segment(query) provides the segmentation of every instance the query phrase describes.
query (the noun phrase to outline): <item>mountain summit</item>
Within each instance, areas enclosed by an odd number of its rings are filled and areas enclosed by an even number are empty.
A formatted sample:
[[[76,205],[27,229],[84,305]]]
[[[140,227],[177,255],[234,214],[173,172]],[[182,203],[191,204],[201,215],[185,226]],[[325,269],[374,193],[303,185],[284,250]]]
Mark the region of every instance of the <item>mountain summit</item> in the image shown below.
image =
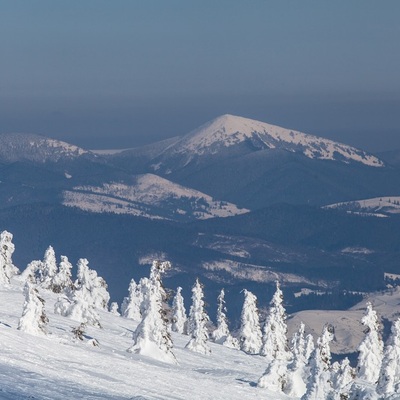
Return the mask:
[[[262,122],[229,114],[225,114],[205,124],[186,135],[165,150],[163,158],[175,157],[179,155],[186,155],[190,157],[185,162],[189,162],[194,157],[212,155],[228,150],[232,151],[234,147],[246,145],[248,150],[275,149],[284,150],[294,153],[299,153],[311,159],[330,160],[348,163],[355,162],[374,167],[383,167],[384,163],[379,158],[364,151],[341,143]]]

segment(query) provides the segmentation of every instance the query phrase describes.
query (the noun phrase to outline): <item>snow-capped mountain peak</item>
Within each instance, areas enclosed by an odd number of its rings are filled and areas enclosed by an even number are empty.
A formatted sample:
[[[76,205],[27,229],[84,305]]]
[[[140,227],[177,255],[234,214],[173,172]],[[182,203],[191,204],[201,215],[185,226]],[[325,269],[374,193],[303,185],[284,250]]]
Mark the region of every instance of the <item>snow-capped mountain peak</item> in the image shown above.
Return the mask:
[[[0,160],[7,162],[12,162],[26,160],[37,162],[45,162],[47,161],[56,162],[62,159],[72,159],[83,155],[89,153],[89,152],[77,146],[61,141],[34,134],[15,133],[0,134]]]
[[[332,160],[346,162],[358,162],[368,166],[381,167],[385,164],[377,157],[362,150],[327,139],[303,133],[247,118],[225,114],[203,125],[185,136],[179,141],[168,148],[165,152],[176,154],[182,154],[189,153],[199,155],[216,154],[222,149],[231,147],[247,141],[252,144],[255,149],[281,149],[293,152],[302,153],[307,157],[313,159]]]

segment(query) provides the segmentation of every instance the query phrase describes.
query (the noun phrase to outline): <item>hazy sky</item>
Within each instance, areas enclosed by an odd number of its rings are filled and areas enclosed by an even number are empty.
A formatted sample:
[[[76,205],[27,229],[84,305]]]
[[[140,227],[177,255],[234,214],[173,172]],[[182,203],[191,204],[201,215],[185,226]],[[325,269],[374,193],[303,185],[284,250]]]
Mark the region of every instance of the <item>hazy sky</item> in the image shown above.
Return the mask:
[[[112,0],[34,0],[0,0],[0,132],[32,132],[66,140],[90,148],[127,147],[185,133],[220,114],[231,113],[338,140],[373,151],[400,148],[400,1],[340,0],[279,0],[273,1],[263,0],[180,0]]]

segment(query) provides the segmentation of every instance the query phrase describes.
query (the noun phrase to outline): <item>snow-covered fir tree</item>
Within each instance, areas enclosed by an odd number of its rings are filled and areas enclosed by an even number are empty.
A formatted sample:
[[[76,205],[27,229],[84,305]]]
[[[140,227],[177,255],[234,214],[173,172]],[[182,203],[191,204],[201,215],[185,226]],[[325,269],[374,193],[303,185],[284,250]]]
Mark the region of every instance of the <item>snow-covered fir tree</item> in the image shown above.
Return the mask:
[[[213,340],[217,343],[222,344],[227,347],[236,349],[240,349],[239,341],[230,334],[226,312],[227,312],[225,304],[225,292],[222,288],[218,297],[217,320],[217,328],[213,331],[212,336]]]
[[[321,336],[317,341],[317,346],[312,353],[309,364],[310,366],[310,371],[306,387],[306,391],[301,398],[303,400],[317,400],[328,399],[332,394],[332,388],[330,380],[330,363],[331,359],[330,344],[334,337],[334,331],[332,325],[326,325]]]
[[[73,289],[72,274],[71,272],[72,268],[72,264],[69,262],[68,257],[62,255],[58,270],[52,279],[51,288],[54,293],[60,293],[64,292],[68,293],[69,291]]]
[[[19,273],[19,269],[13,264],[12,260],[12,256],[15,250],[15,247],[12,241],[13,235],[9,232],[5,230],[1,232],[0,237],[0,284],[9,284],[11,278],[15,275]]]
[[[262,342],[262,336],[259,319],[259,315],[257,307],[257,299],[255,295],[249,291],[245,289],[243,291],[245,297],[241,314],[241,323],[239,335],[240,349],[247,353],[252,354],[259,354],[261,348]]]
[[[301,322],[298,331],[294,333],[291,342],[291,347],[292,359],[287,368],[287,380],[284,388],[284,392],[289,395],[295,397],[300,397],[305,393],[306,389],[305,382],[307,378],[307,365],[314,346],[313,337],[309,334],[305,339],[305,325]]]
[[[380,334],[380,325],[377,314],[373,309],[371,303],[367,303],[367,308],[365,316],[363,317],[361,321],[365,328],[364,330],[365,336],[358,349],[359,353],[357,368],[357,372],[358,378],[374,385],[378,380],[382,362],[383,354],[383,343]]]
[[[330,396],[329,400],[348,400],[350,397],[351,387],[356,375],[354,368],[351,367],[349,359],[346,357],[340,362],[336,362],[332,365],[331,372],[331,384],[333,389]]]
[[[132,319],[137,321],[141,321],[141,304],[143,299],[142,297],[141,284],[138,285],[134,279],[131,279],[128,290],[128,297],[125,297],[123,303],[121,307],[121,312],[123,317]]]
[[[228,336],[230,332],[229,331],[228,323],[226,314],[225,297],[225,292],[222,288],[218,297],[217,320],[217,328],[212,332],[212,336],[213,340],[217,343],[223,343]]]
[[[34,260],[29,263],[25,269],[18,277],[19,280],[23,282],[30,281],[31,283],[35,283],[36,281],[36,275],[41,267],[42,263],[42,261],[38,260]]]
[[[24,294],[25,298],[22,315],[19,321],[18,329],[25,332],[35,335],[41,335],[46,334],[46,328],[48,321],[48,319],[45,313],[45,302],[39,295],[38,291],[33,284],[27,281],[24,287]]]
[[[171,327],[172,331],[183,334],[187,334],[187,319],[186,310],[184,304],[184,300],[182,294],[182,287],[178,287],[175,295],[173,299],[172,308],[172,322]]]
[[[400,398],[400,317],[392,324],[391,333],[384,349],[383,359],[382,361],[377,388],[377,392],[381,395],[387,396],[398,393]]]
[[[287,384],[287,361],[280,359],[272,359],[269,364],[265,372],[258,382],[258,387],[265,388],[272,391],[279,393],[284,393],[285,388]]]
[[[209,336],[207,328],[207,325],[209,318],[205,311],[203,298],[204,296],[202,286],[197,278],[196,282],[192,289],[192,304],[190,308],[188,323],[188,334],[191,338],[186,346],[189,350],[203,354],[210,354],[211,351],[207,343]]]
[[[288,350],[287,329],[286,320],[286,311],[282,304],[283,302],[283,294],[280,288],[280,284],[276,280],[276,290],[271,301],[269,313],[266,320],[263,331],[262,344],[260,354],[272,359],[290,360],[290,353]]]
[[[117,302],[112,302],[110,305],[110,310],[109,308],[110,313],[114,314],[112,315],[120,316],[119,310],[118,312],[119,307]]]
[[[78,262],[77,281],[75,283],[75,290],[71,291],[66,297],[60,297],[55,306],[55,312],[73,319],[79,322],[100,327],[99,316],[95,308],[107,309],[107,305],[109,300],[109,296],[105,282],[102,278],[98,277],[96,272],[88,268],[88,259],[80,259]]]
[[[41,288],[52,290],[52,286],[53,280],[57,272],[57,264],[56,259],[55,252],[52,246],[50,246],[46,249],[42,263],[40,266],[38,271],[39,277],[38,277]]]
[[[152,274],[150,279],[146,278],[142,279],[141,289],[143,298],[142,307],[142,319],[134,333],[134,345],[127,351],[133,352],[155,358],[161,361],[171,363],[176,363],[176,359],[172,351],[172,341],[168,329],[167,321],[165,318],[162,301],[162,297],[156,282],[158,278]]]

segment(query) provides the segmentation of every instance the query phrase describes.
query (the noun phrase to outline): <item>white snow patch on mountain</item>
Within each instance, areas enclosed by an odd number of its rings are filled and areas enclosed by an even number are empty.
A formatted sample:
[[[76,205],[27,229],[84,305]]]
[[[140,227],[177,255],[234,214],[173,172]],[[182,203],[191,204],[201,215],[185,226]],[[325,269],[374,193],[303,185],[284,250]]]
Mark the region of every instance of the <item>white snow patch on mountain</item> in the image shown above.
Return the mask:
[[[226,217],[246,213],[248,209],[242,209],[231,203],[222,201],[217,201],[210,196],[199,191],[181,186],[168,180],[152,174],[145,174],[137,177],[133,183],[129,185],[121,183],[106,183],[101,186],[77,186],[73,190],[65,191],[63,204],[94,212],[111,212],[161,218],[173,218],[173,214],[180,216],[186,215],[197,219],[204,219],[216,217]],[[153,208],[155,207],[171,214],[171,215],[161,213]]]
[[[254,120],[227,114],[217,118],[185,136],[176,143],[165,150],[170,153],[184,153],[201,155],[206,154],[217,154],[220,148],[233,146],[247,140],[255,141],[261,144],[263,148],[281,148],[293,152],[300,152],[311,159],[334,160],[346,162],[356,162],[375,167],[383,167],[384,163],[375,156],[356,148],[330,140]]]
[[[267,267],[258,265],[237,262],[229,260],[219,260],[217,261],[207,262],[202,264],[203,268],[211,272],[218,271],[224,271],[236,278],[256,282],[268,283],[279,281],[285,283],[295,283],[314,284],[311,281],[298,275],[273,271]]]
[[[323,208],[332,209],[338,209],[348,211],[352,213],[362,214],[372,214],[376,216],[387,217],[382,213],[395,214],[400,214],[400,196],[387,196],[385,197],[378,197],[367,199],[357,200],[332,204],[326,206]]]

